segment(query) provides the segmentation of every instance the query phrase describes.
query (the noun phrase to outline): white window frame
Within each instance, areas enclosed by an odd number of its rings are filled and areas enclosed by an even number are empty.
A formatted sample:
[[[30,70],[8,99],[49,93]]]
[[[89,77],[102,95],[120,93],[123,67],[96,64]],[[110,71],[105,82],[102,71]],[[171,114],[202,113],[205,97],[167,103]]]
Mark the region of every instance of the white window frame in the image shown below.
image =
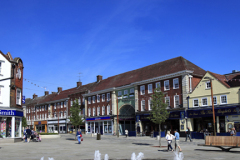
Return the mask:
[[[171,106],[170,105],[170,97],[168,96],[166,97],[165,98],[165,103],[169,105],[167,107]],[[168,99],[168,104],[167,102]]]
[[[180,99],[179,95],[174,95],[174,108],[178,108],[180,104]],[[176,97],[178,97],[178,105],[176,105]]]
[[[56,109],[56,103],[54,103],[54,109]],[[71,107],[72,105],[72,99],[71,101]]]
[[[91,97],[88,97],[88,104],[91,104]]]
[[[102,115],[105,115],[105,106],[102,106]]]
[[[93,116],[95,116],[96,115],[95,106],[93,109]]]
[[[173,79],[173,89],[179,89],[179,79],[178,78]],[[177,84],[177,87],[176,87],[176,84]],[[176,82],[178,82],[176,83]]]
[[[41,108],[43,107],[39,106],[39,111],[43,111],[42,110]]]
[[[105,94],[102,94],[102,102],[105,102]]]
[[[148,84],[148,93],[153,93],[153,88],[152,84]]]
[[[110,111],[110,105],[108,105],[107,108],[107,115],[109,115]]]
[[[156,82],[155,85],[155,91],[158,87],[160,92],[161,90],[161,83],[160,82]]]
[[[208,98],[207,97],[203,97],[201,100],[202,107],[203,106],[208,106]],[[207,104],[202,103],[205,102],[202,100],[206,100]]]
[[[91,108],[88,108],[88,115],[90,118],[91,114]]]
[[[110,93],[107,93],[107,101],[110,101]]]
[[[100,107],[97,107],[97,116],[100,116]]]
[[[213,104],[216,105],[217,105],[217,97],[215,96],[213,96],[213,100],[215,98],[216,99],[216,103]],[[208,105],[212,105],[212,98],[210,96],[210,104]]]
[[[97,103],[101,102],[100,101],[100,95],[97,95]]]
[[[220,104],[227,104],[227,95],[221,95],[220,98]],[[223,103],[222,101],[222,97],[226,96],[224,97],[226,97],[226,103]]]
[[[145,111],[145,104],[146,106],[145,100],[141,100],[141,111]]]
[[[169,80],[165,80],[164,83],[164,91],[169,90],[170,90],[170,85]],[[166,87],[168,86],[168,88]],[[168,85],[167,84],[168,82]]]
[[[193,99],[193,107],[194,107],[199,107],[199,100],[197,99]],[[195,106],[195,101],[197,101],[197,105]]]
[[[206,83],[206,89],[211,89],[211,83],[212,82],[208,81]],[[209,86],[210,84],[210,88]]]
[[[152,98],[149,98],[148,103],[148,109],[149,111],[152,110],[151,103],[152,105]]]
[[[79,96],[78,103],[80,106],[81,104],[81,98]]]
[[[141,85],[143,86],[140,86],[140,95],[145,95],[145,85]]]
[[[95,103],[95,96],[92,96],[92,103]]]
[[[16,93],[16,103],[17,105],[21,105],[21,98],[22,100],[21,95],[21,89],[17,88]]]

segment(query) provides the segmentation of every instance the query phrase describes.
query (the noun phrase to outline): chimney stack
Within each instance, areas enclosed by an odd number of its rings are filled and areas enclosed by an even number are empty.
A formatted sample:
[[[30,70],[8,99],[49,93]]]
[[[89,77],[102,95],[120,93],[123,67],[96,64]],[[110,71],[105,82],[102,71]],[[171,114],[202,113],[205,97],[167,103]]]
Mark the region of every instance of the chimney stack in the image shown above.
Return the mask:
[[[52,92],[52,94],[56,94],[58,92]]]
[[[58,87],[58,93],[62,91],[62,87]]]
[[[39,96],[34,93],[33,95],[33,99],[34,99]]]
[[[78,87],[82,86],[82,82],[77,82],[77,87]]]
[[[103,81],[102,80],[102,76],[101,75],[97,75],[97,82]]]
[[[49,95],[49,91],[45,91],[45,96]]]

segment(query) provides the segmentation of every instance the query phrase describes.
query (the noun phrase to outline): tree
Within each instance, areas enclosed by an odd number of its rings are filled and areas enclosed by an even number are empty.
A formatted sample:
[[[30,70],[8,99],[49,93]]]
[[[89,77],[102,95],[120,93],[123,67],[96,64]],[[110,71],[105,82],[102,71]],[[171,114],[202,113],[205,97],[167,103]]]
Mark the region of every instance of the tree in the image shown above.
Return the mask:
[[[27,126],[26,116],[25,118],[23,115],[22,120],[22,126],[25,127]]]
[[[78,101],[76,98],[74,102],[73,100],[73,104],[70,109],[70,121],[72,124],[77,130],[77,126],[81,125],[83,123],[84,119],[82,115],[80,114],[81,112],[80,106],[81,107],[78,103]],[[76,136],[75,139],[76,141]]]
[[[159,137],[160,135],[159,144],[160,148],[161,146],[161,124],[169,117],[169,113],[166,108],[167,108],[168,105],[166,104],[164,99],[164,95],[160,90],[160,88],[156,88],[158,89],[155,89],[154,94],[153,93],[151,102],[152,104],[151,109],[151,113],[149,119],[154,123],[159,125]]]

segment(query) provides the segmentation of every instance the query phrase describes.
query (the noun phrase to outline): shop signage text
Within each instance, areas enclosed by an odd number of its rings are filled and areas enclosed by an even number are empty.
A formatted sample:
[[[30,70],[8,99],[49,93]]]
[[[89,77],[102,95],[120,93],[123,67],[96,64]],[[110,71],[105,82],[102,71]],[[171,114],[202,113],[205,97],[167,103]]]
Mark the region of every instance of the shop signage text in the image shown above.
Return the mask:
[[[0,110],[0,116],[18,116],[23,117],[23,112],[14,110]]]
[[[108,120],[112,118],[109,117],[98,117],[94,118],[87,118],[86,121],[93,121],[104,120]]]

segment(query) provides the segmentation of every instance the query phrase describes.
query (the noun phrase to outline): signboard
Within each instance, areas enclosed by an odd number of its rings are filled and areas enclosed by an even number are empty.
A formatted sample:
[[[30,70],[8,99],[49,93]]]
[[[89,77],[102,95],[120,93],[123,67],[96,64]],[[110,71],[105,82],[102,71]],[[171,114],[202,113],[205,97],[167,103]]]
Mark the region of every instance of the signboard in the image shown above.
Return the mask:
[[[22,103],[25,104],[25,96],[22,96]]]
[[[0,116],[18,116],[23,117],[23,112],[22,111],[10,110],[0,110]]]
[[[108,117],[98,117],[94,118],[87,118],[86,121],[93,121],[106,120],[110,120],[112,118]]]

